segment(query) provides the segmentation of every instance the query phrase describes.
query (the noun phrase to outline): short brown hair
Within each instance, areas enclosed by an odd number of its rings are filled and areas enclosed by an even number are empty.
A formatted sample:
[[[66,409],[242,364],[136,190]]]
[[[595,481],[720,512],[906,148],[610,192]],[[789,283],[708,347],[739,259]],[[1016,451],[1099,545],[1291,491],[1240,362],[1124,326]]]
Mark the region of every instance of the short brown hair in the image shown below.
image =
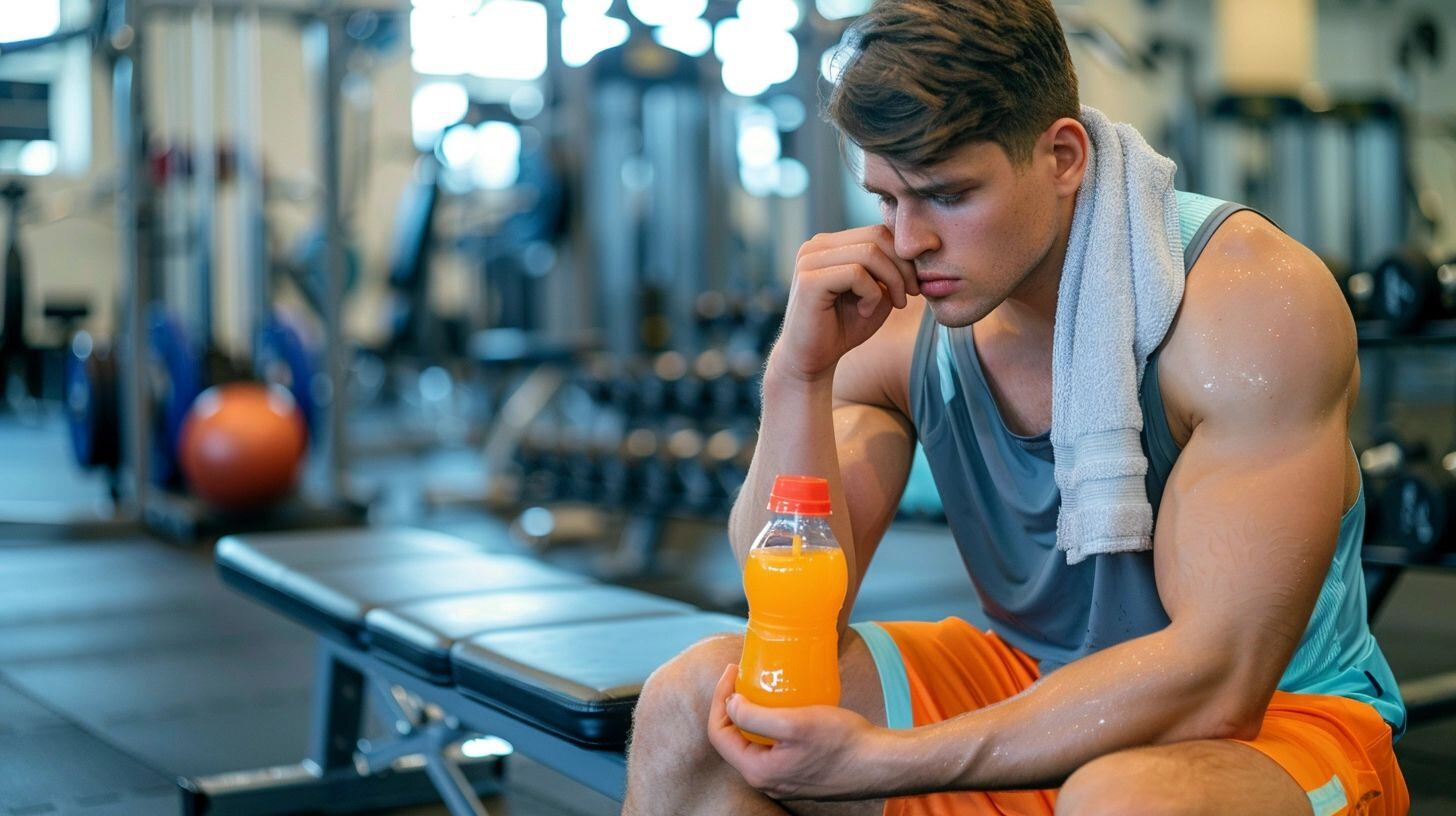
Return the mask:
[[[1060,22],[1049,0],[879,0],[847,32],[848,51],[838,56],[842,69],[824,111],[843,136],[864,150],[904,167],[929,166],[948,159],[954,151],[971,142],[988,141],[999,144],[1016,164],[1028,160],[1037,137],[1057,118],[1080,116],[1077,79]]]

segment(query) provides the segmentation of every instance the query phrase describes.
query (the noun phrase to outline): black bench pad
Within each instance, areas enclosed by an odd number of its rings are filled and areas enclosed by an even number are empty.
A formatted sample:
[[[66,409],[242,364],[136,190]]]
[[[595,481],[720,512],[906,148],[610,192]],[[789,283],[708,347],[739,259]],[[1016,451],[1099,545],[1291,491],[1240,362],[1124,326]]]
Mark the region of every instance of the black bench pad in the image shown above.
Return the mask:
[[[367,531],[355,531],[361,541],[358,559],[347,535],[332,531],[323,533],[228,537],[218,543],[216,559],[224,581],[293,617],[304,625],[352,640],[358,640],[368,611],[378,605],[495,590],[590,584],[589,580],[521,556],[485,554],[469,543],[452,537],[415,531],[369,536]]]
[[[484,633],[561,624],[657,616],[689,614],[697,610],[690,605],[622,587],[594,585],[573,585],[538,589],[475,593],[374,608],[367,613],[365,639],[370,646],[407,670],[438,682],[451,683],[450,648],[460,639]]]
[[[370,560],[415,556],[425,552],[456,554],[482,552],[481,548],[459,538],[434,531],[404,528],[345,528],[347,529],[228,536],[218,542],[215,558],[219,565],[246,573],[259,574],[286,568],[304,568],[337,563],[360,563]]]
[[[717,633],[742,633],[744,622],[741,618],[702,612],[691,614],[576,624],[489,633],[455,643],[451,657],[457,686],[464,694],[529,721],[570,740],[595,747],[621,747],[626,741],[633,707],[645,681],[653,671],[697,641]]]
[[[630,590],[604,586],[524,557],[484,553],[482,548],[451,536],[415,530],[348,530],[228,537],[219,542],[215,559],[224,581],[300,622],[437,683],[454,683],[461,694],[568,740],[594,748],[618,749],[625,743],[638,694],[650,673],[694,643],[716,633],[743,631],[741,618],[700,612],[687,605]]]

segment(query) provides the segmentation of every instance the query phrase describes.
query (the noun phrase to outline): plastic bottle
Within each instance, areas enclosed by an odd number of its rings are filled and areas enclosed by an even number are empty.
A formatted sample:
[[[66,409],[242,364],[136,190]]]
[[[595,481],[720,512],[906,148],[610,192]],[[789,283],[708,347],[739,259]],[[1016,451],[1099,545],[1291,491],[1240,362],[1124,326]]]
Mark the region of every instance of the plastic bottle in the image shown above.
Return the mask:
[[[826,479],[801,476],[778,476],[772,490],[768,507],[774,514],[751,546],[744,568],[744,586],[750,612],[735,690],[755,704],[774,707],[838,704],[840,696],[838,665],[838,618],[847,590],[847,564],[829,523],[830,507],[829,485]],[[744,731],[745,737],[760,744],[772,744],[772,740]]]

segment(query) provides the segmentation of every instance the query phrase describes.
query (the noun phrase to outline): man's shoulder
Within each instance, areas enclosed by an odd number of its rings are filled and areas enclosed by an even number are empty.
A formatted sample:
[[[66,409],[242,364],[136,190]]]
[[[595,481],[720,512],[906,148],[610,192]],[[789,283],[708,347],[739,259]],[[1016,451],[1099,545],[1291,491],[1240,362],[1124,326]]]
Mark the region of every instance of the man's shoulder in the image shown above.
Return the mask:
[[[1256,213],[1246,210],[1232,215],[1217,229],[1187,277],[1184,297],[1164,347],[1159,376],[1192,428],[1204,414],[1251,400],[1296,399],[1346,387],[1355,367],[1354,323],[1336,282],[1318,256]]]

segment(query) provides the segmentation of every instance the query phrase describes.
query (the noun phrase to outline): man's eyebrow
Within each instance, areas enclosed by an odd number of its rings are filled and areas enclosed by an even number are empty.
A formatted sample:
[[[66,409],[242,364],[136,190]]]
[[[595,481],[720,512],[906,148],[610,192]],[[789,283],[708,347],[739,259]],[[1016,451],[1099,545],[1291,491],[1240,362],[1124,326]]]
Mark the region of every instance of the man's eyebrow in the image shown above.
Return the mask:
[[[921,198],[961,191],[972,185],[975,180],[970,177],[948,179],[932,181],[924,185],[917,186],[913,185],[907,187],[907,193]],[[886,197],[893,197],[890,193],[881,190],[870,184],[862,182],[860,186],[870,194]]]

